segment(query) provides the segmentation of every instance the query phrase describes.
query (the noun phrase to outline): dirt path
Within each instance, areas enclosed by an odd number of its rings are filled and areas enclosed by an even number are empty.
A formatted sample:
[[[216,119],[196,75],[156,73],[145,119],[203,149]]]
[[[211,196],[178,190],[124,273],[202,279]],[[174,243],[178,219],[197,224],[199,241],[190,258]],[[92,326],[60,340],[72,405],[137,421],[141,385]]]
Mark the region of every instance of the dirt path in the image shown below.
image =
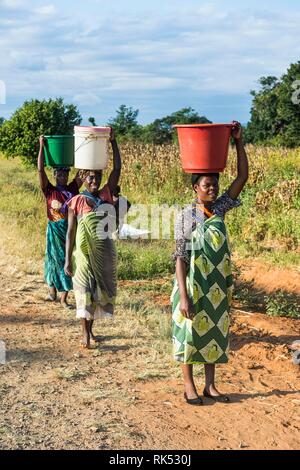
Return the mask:
[[[292,365],[288,345],[295,339],[300,339],[300,321],[277,318],[269,318],[262,314],[251,314],[234,311],[231,342],[231,362],[227,365],[218,368],[218,384],[223,391],[231,394],[231,404],[216,404],[209,400],[204,401],[206,406],[196,409],[185,404],[182,395],[182,387],[179,368],[171,362],[167,354],[158,350],[154,338],[146,334],[142,319],[135,316],[126,296],[126,283],[122,285],[116,319],[113,324],[105,324],[100,331],[102,339],[99,347],[89,351],[82,351],[78,348],[79,326],[74,317],[74,311],[62,311],[58,304],[50,305],[43,301],[46,291],[39,274],[19,273],[14,259],[1,256],[0,280],[2,288],[0,318],[0,339],[5,340],[7,351],[7,363],[0,366],[0,448],[31,449],[237,449],[300,449],[300,377],[299,368]],[[197,380],[201,392],[203,378],[200,374]],[[295,281],[295,273],[290,272],[291,280]]]

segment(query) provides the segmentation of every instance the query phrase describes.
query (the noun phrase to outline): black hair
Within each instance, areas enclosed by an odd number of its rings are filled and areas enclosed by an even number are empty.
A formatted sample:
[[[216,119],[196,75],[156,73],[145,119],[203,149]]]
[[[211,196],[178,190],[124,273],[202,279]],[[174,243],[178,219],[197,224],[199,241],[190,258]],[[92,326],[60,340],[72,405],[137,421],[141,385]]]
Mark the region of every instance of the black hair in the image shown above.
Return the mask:
[[[213,177],[217,178],[218,181],[219,179],[219,173],[193,173],[192,175],[191,182],[192,180],[192,185],[193,187],[196,183],[197,185],[198,180],[203,177]]]
[[[62,172],[68,173],[69,175],[70,169],[69,167],[57,167],[53,169],[54,171],[54,175],[58,173],[57,172],[61,171]]]
[[[102,178],[103,172],[102,170],[87,170],[81,169],[83,170],[80,170],[79,174],[82,179],[86,179],[90,174],[90,172],[94,172],[93,173],[101,175],[101,179]]]

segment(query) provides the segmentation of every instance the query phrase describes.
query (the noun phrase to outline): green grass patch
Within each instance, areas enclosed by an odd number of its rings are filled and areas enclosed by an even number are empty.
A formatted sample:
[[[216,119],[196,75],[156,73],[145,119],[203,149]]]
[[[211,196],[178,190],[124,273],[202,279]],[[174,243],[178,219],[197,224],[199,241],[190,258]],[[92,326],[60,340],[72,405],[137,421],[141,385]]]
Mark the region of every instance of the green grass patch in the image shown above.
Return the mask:
[[[300,305],[299,296],[297,299],[296,295],[291,294],[287,294],[286,292],[279,290],[271,295],[265,296],[266,307],[266,311],[267,315],[274,317],[285,317],[297,319],[300,318]]]

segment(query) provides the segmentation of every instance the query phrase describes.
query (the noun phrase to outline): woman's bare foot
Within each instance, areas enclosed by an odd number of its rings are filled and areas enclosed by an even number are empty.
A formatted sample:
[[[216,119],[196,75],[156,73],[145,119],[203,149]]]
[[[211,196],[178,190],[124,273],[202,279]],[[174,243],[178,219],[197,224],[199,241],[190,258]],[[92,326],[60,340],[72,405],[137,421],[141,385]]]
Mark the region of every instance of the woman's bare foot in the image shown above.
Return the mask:
[[[95,342],[98,343],[102,340],[101,339],[100,336],[95,336],[91,333],[90,335],[90,339]]]
[[[44,299],[48,302],[55,302],[56,300],[56,296],[53,296],[50,294]]]
[[[62,307],[67,309],[71,309],[73,308],[72,305],[69,304],[65,301],[61,301],[61,305]]]
[[[47,297],[46,296],[46,301],[55,302],[57,298],[57,292],[55,288],[56,287],[50,287],[49,289],[49,293]]]
[[[89,349],[91,348],[90,339],[89,337],[84,336],[81,342],[81,347],[84,349]]]
[[[98,343],[100,342],[100,338],[99,336],[95,336],[93,333],[92,328],[93,328],[94,320],[90,320],[89,323],[89,331],[91,340],[93,340],[93,341]]]
[[[86,349],[90,349],[90,334],[89,321],[84,318],[82,320],[81,318],[82,330],[82,334],[83,334],[81,343],[82,347]]]
[[[66,291],[64,292],[62,292],[60,298],[61,306],[67,309],[71,309],[73,308],[67,301],[68,296],[68,292]]]

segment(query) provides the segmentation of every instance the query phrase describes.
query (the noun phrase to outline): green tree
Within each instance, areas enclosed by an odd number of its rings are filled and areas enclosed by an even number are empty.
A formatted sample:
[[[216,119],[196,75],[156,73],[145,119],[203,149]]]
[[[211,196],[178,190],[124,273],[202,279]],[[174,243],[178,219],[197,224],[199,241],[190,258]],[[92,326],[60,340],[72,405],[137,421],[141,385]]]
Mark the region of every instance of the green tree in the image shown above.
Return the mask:
[[[278,139],[280,144],[289,147],[295,147],[300,145],[300,94],[299,90],[300,80],[300,61],[294,64],[291,64],[285,75],[283,75],[281,80],[277,112],[278,110],[278,120],[282,126],[281,132]],[[295,91],[298,86],[298,93]]]
[[[88,122],[92,125],[90,126],[97,126],[94,116],[93,118],[92,116],[88,118]]]
[[[0,128],[2,126],[5,120],[3,117],[0,117]]]
[[[160,144],[169,143],[173,141],[174,137],[176,138],[176,133],[172,126],[175,124],[181,124],[212,123],[205,117],[199,115],[193,108],[187,107],[189,108],[183,108],[167,116],[160,119],[157,119],[152,123],[148,125],[143,128],[141,136],[141,140],[146,143]]]
[[[257,92],[253,90],[249,93],[253,96],[253,100],[251,110],[251,118],[248,124],[245,135],[247,141],[253,143],[260,143],[265,142],[273,138],[280,129],[280,124],[278,120],[278,102],[279,82],[277,78],[273,76],[266,77],[260,77],[259,82],[261,89]]]
[[[15,112],[9,120],[6,120],[0,129],[0,150],[8,157],[13,157],[20,156],[22,160],[26,164],[36,164],[37,156],[39,145],[39,136],[43,134],[45,135],[58,134],[56,135],[72,134],[74,126],[81,124],[82,118],[76,106],[72,104],[65,104],[62,97],[56,99],[27,101],[18,109]]]
[[[245,137],[247,142],[258,143],[295,147],[300,145],[300,61],[294,64],[291,64],[286,73],[279,79],[273,76],[263,77],[259,80],[260,87],[260,91],[250,91],[253,98],[251,110],[251,118],[245,132]]]
[[[107,125],[114,128],[116,136],[121,140],[129,140],[137,138],[141,128],[138,123],[137,118],[140,110],[135,110],[131,107],[127,107],[126,105],[121,105],[116,112],[116,117],[110,119]]]

